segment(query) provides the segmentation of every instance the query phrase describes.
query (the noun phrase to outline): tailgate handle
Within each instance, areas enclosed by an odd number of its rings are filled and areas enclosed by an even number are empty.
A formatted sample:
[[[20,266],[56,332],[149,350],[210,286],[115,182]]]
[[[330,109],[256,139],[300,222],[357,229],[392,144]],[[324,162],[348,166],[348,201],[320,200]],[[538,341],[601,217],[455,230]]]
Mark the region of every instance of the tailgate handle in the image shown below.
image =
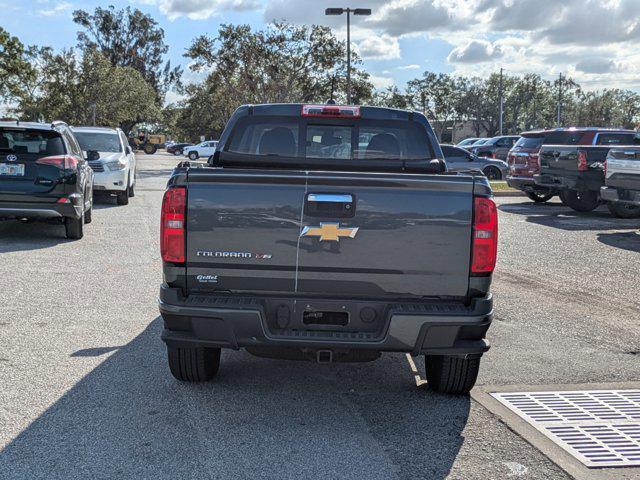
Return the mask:
[[[339,203],[353,203],[353,196],[346,194],[309,194],[307,198],[307,202],[316,202]]]
[[[355,214],[355,200],[353,195],[349,194],[331,194],[311,193],[307,195],[305,203],[305,214],[309,216],[321,217],[344,218],[352,218]]]

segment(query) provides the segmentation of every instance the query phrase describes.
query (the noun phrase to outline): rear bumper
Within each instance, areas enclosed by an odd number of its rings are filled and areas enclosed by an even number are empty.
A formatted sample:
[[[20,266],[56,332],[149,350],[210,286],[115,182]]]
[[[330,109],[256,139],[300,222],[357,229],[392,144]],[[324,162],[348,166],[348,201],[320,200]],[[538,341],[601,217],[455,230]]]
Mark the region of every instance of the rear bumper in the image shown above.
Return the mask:
[[[81,197],[79,196],[70,196],[71,203],[59,204],[61,203],[42,203],[8,202],[0,201],[0,218],[5,219],[20,219],[24,218],[45,220],[59,218],[80,218],[82,213]]]
[[[533,177],[519,176],[507,176],[506,179],[508,185],[513,188],[520,190],[524,192],[538,192],[543,190],[548,191],[555,191],[555,188],[542,187],[537,185]]]
[[[428,303],[388,304],[377,331],[354,331],[353,326],[333,327],[329,330],[322,330],[318,327],[302,326],[298,328],[274,328],[273,319],[268,318],[266,305],[262,298],[201,295],[181,299],[176,290],[163,286],[160,291],[159,306],[166,327],[161,338],[170,347],[193,347],[200,346],[238,349],[248,347],[290,347],[315,350],[359,349],[381,352],[405,352],[415,354],[480,355],[490,348],[484,337],[493,317],[493,303],[491,295],[474,300],[469,307],[459,304],[439,302]],[[363,302],[339,300],[349,309],[356,305],[361,308]],[[304,306],[309,300],[297,299],[297,304]],[[287,302],[293,299],[278,299]]]
[[[600,192],[602,200],[609,202],[618,203],[624,203],[634,205],[640,205],[640,190],[633,190],[621,189],[610,187],[602,187]]]
[[[536,186],[551,189],[560,190],[564,190],[568,189],[573,190],[586,190],[599,192],[603,182],[599,179],[593,178],[589,176],[568,177],[564,176],[548,174],[538,174],[533,176]]]

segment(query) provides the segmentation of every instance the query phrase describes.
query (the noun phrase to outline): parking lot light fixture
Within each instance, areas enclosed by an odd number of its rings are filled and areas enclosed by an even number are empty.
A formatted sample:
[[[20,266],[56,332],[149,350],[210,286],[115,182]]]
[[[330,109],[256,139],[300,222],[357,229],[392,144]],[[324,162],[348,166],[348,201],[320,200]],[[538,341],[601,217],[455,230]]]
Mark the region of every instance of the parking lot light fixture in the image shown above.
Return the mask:
[[[353,8],[327,8],[325,11],[325,15],[330,16],[341,15],[345,13],[347,14],[347,104],[351,104],[351,59],[350,36],[350,14],[354,15],[367,16],[371,15],[372,11],[371,9],[361,8],[351,9]]]

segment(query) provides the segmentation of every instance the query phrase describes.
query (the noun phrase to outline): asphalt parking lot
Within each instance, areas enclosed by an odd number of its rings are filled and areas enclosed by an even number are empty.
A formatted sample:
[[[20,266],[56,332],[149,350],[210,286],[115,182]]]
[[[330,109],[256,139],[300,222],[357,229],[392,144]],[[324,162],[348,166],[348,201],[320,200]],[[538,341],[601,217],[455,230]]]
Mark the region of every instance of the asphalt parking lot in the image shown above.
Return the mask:
[[[137,194],[125,208],[108,199],[99,200],[83,241],[66,241],[62,226],[0,222],[0,468],[0,478],[355,478],[498,479],[512,477],[544,480],[570,478],[558,467],[472,398],[439,396],[418,385],[406,356],[388,354],[373,363],[321,365],[254,358],[245,352],[224,352],[220,374],[214,382],[201,385],[184,385],[170,377],[160,336],[161,324],[155,301],[162,272],[158,249],[159,207],[166,180],[177,159],[164,154],[140,156]],[[589,214],[578,214],[556,202],[537,206],[524,197],[498,198],[500,213],[500,257],[493,288],[497,313],[488,337],[493,347],[484,358],[478,386],[634,382],[640,370],[640,299],[638,292],[640,265],[640,220],[615,220],[605,208]]]

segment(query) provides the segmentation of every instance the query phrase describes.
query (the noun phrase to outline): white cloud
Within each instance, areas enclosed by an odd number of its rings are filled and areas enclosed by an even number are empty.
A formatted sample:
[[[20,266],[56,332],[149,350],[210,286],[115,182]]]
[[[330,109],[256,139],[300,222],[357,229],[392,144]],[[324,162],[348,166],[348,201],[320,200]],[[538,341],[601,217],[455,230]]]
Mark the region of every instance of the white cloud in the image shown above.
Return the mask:
[[[494,45],[489,42],[482,40],[471,40],[465,45],[454,48],[447,57],[447,61],[450,63],[477,63],[486,62],[495,59],[500,58],[503,54],[501,47],[498,45]]]
[[[371,26],[379,29],[391,35],[398,36],[414,33],[449,30],[458,25],[457,17],[445,6],[435,0],[392,0],[385,3],[367,22]]]
[[[394,85],[394,79],[390,77],[371,75],[370,80],[376,89],[382,90]]]
[[[362,40],[355,43],[355,47],[363,59],[372,59],[383,60],[396,59],[401,57],[401,54],[398,39],[385,34],[378,36],[368,36]]]
[[[420,65],[416,64],[411,64],[409,65],[405,65],[396,67],[398,71],[399,70],[418,70],[422,67]]]
[[[600,74],[609,73],[615,70],[615,63],[611,59],[607,58],[586,58],[579,61],[576,65],[576,70],[584,73],[591,74]]]
[[[40,11],[39,13],[41,16],[50,17],[64,14],[72,8],[72,4],[64,1],[57,4],[52,8],[45,9]]]
[[[240,11],[246,11],[260,9],[260,3],[256,0],[157,0],[160,11],[164,14],[171,20],[184,16],[194,20],[203,20],[227,10]]]

